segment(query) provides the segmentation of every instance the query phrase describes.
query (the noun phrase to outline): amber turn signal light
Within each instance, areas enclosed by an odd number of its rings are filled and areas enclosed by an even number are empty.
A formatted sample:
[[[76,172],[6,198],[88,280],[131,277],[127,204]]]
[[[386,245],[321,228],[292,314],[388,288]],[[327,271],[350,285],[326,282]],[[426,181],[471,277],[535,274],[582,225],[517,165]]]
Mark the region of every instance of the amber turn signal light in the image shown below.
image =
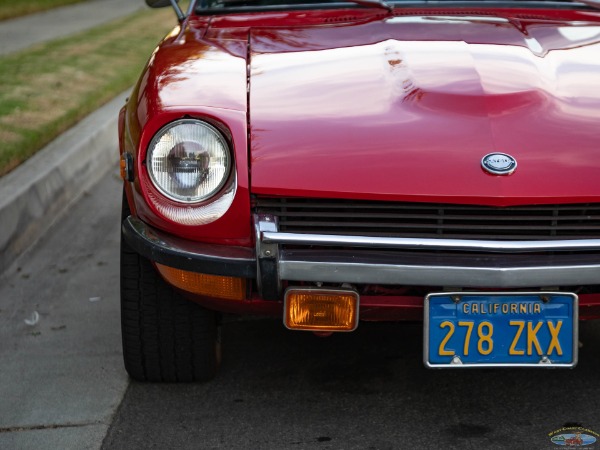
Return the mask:
[[[133,181],[133,159],[130,153],[124,152],[126,153],[121,154],[120,161],[120,174],[121,178],[125,181],[129,181],[129,182]]]
[[[359,295],[356,291],[348,290],[301,288],[289,288],[285,294],[284,321],[287,328],[297,330],[322,331],[326,332],[341,331],[352,331],[358,326],[358,315]]]
[[[246,279],[233,277],[211,275],[187,271],[166,266],[157,263],[156,265],[160,273],[165,279],[169,283],[178,288],[191,293],[217,298],[232,300],[244,300],[246,296]]]
[[[127,178],[127,164],[124,155],[121,155],[120,162],[120,175],[123,180],[126,180]]]

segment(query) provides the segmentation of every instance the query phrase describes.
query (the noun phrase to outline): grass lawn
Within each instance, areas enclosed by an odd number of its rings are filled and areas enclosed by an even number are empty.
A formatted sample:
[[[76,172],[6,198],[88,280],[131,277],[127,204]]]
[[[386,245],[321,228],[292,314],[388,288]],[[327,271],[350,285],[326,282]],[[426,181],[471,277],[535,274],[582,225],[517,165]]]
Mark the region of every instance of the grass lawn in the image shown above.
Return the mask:
[[[49,142],[59,134],[133,84],[158,41],[177,23],[171,7],[159,10],[147,10],[77,35],[33,47],[27,50],[0,58],[0,176],[10,171]]]
[[[0,21],[20,16],[50,9],[57,7],[81,2],[82,0],[0,0]]]

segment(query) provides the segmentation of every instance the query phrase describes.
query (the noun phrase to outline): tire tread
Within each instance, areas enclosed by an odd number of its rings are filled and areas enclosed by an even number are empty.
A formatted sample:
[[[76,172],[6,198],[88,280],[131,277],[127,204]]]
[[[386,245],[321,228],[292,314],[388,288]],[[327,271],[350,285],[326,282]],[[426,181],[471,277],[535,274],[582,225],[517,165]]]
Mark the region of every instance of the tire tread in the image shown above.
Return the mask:
[[[178,382],[207,381],[216,375],[219,357],[219,345],[216,313],[184,298],[162,279],[150,261],[139,255],[121,237],[121,321],[123,352],[125,367],[130,377],[139,381],[162,382]],[[130,214],[124,194],[122,211],[123,219]]]

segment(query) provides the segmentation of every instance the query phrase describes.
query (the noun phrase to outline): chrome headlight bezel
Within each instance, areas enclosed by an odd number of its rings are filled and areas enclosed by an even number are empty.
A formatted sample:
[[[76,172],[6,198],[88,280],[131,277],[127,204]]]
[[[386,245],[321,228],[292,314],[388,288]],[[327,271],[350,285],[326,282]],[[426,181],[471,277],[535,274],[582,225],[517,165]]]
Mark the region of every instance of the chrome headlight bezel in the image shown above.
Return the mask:
[[[145,159],[149,179],[156,190],[162,195],[168,199],[183,205],[196,205],[205,203],[216,196],[223,188],[229,179],[233,168],[232,148],[221,131],[207,121],[193,118],[182,118],[174,121],[162,127],[153,137],[148,146]],[[163,169],[172,168],[168,166],[172,154],[177,145],[185,143],[198,145],[198,151],[210,154],[206,157],[208,168],[205,175],[196,172],[186,177],[189,179],[195,175],[198,179],[198,183],[193,183],[185,187],[179,178],[180,187],[179,192],[171,186],[165,180],[169,179],[176,184],[180,175],[188,175],[185,171],[178,172],[159,169],[158,157],[163,159]],[[186,134],[192,133],[190,126],[202,128],[196,130],[204,133],[206,139],[212,139],[213,146],[208,147],[192,139],[185,140]],[[201,191],[202,182],[215,177],[215,172],[219,172],[217,182],[210,183],[209,189]],[[184,127],[188,130],[179,130],[184,136],[173,135],[173,130],[178,127]],[[185,158],[188,165],[199,164],[199,159]],[[219,161],[216,165],[216,169],[211,168],[211,158]]]

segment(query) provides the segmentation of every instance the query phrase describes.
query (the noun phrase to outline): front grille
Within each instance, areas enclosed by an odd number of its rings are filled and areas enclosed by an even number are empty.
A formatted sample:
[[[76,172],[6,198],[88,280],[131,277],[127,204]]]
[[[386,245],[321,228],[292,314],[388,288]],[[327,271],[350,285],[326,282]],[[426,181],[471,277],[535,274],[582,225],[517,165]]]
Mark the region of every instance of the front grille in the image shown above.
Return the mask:
[[[315,199],[293,198],[273,198],[259,197],[254,199],[255,212],[278,216],[280,231],[298,233],[399,237],[466,239],[511,240],[591,239],[600,237],[600,204],[537,205],[533,206],[495,207],[444,204]]]

